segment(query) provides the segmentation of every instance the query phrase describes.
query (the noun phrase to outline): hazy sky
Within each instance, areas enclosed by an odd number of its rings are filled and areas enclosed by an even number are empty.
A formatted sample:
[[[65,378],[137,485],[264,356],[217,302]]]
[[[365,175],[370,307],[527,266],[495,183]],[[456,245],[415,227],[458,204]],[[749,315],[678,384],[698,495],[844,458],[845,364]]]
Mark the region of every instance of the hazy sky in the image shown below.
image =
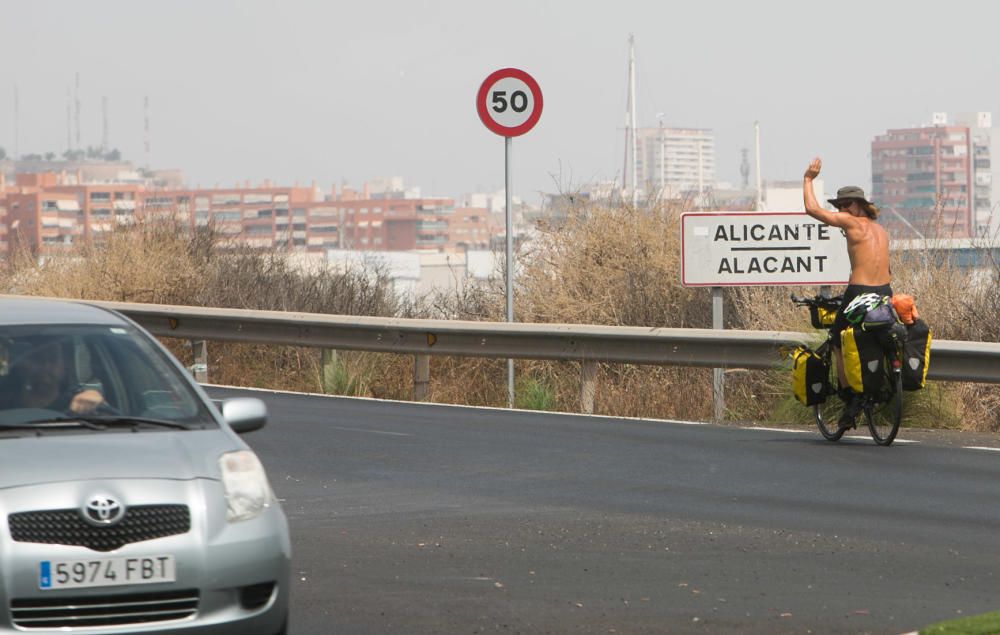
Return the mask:
[[[927,123],[932,112],[996,111],[1000,101],[1000,3],[975,1],[757,2],[734,1],[568,2],[270,1],[33,0],[0,2],[0,146],[14,152],[14,85],[19,88],[21,154],[66,150],[66,92],[80,72],[83,145],[101,143],[101,96],[110,99],[110,145],[140,165],[143,159],[142,97],[151,98],[152,166],[182,168],[190,183],[231,185],[241,180],[360,185],[366,179],[397,174],[429,195],[453,196],[503,187],[503,140],[481,125],[473,104],[478,86],[491,71],[508,66],[523,68],[538,80],[545,98],[544,113],[536,129],[514,140],[514,191],[530,201],[537,193],[621,176],[629,32],[636,36],[639,125],[657,126],[656,113],[664,112],[667,126],[712,128],[716,133],[717,178],[738,183],[741,147],[753,147],[753,120],[761,121],[763,178],[798,179],[812,155],[823,156],[828,191],[849,182],[869,184],[871,138],[887,129]]]

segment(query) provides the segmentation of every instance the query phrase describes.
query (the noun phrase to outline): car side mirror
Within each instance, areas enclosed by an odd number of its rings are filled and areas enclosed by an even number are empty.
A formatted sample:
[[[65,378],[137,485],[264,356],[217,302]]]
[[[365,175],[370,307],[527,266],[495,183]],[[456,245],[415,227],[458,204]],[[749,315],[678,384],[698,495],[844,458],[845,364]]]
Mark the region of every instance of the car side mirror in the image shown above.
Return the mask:
[[[243,434],[263,428],[267,421],[267,408],[262,400],[254,398],[235,398],[223,401],[221,408],[222,415],[227,424],[238,434]]]

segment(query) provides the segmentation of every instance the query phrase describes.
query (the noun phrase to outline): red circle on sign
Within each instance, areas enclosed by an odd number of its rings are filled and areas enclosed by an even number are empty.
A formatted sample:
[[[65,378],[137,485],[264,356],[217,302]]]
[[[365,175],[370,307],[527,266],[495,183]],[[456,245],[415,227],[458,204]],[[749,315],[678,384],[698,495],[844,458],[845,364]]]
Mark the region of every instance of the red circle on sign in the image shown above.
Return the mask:
[[[477,109],[480,119],[489,130],[501,136],[510,137],[523,135],[535,126],[541,115],[543,103],[542,93],[538,84],[530,75],[523,71],[515,68],[506,68],[495,71],[486,78],[480,87],[476,101]],[[533,109],[527,120],[518,126],[512,127],[505,126],[495,121],[489,114],[487,99],[490,88],[499,81],[509,77],[517,79],[525,83],[532,93]]]

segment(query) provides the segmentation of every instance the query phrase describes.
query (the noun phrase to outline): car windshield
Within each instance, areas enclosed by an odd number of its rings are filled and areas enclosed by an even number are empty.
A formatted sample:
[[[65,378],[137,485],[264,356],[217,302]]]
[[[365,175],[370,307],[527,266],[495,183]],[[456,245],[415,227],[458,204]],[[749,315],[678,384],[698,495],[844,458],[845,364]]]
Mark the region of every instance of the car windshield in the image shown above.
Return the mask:
[[[215,422],[205,405],[169,358],[148,337],[129,325],[26,325],[22,326],[0,326],[0,428],[52,428],[76,426],[86,430],[151,429],[171,430],[214,426]]]

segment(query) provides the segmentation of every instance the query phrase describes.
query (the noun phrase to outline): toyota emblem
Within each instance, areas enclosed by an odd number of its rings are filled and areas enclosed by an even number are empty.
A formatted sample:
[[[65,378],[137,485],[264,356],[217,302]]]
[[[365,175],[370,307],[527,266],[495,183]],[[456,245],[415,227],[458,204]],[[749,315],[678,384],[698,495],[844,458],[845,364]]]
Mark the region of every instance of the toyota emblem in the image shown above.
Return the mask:
[[[106,496],[97,496],[90,500],[85,506],[83,510],[83,517],[91,524],[97,526],[106,526],[113,525],[120,521],[123,517],[125,512],[123,505],[113,498]]]

